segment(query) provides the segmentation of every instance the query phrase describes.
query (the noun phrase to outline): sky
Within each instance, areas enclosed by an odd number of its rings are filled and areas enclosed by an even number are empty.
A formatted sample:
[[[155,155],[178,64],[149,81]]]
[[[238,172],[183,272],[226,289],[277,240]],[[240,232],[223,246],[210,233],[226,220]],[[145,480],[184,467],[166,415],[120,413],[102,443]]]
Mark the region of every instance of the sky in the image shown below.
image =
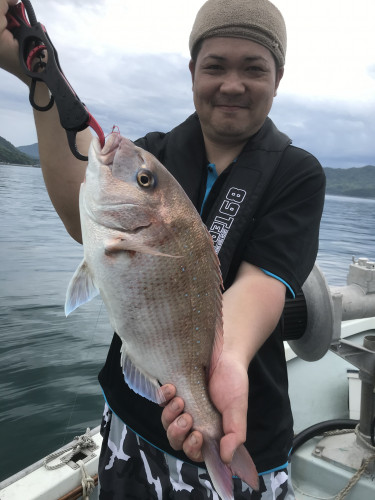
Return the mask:
[[[193,112],[191,81],[188,65],[189,60],[188,39],[197,12],[204,0],[120,0],[92,0],[88,3],[74,0],[32,0],[38,20],[43,23],[58,52],[60,63],[67,78],[79,96],[107,134],[117,125],[124,136],[135,139],[150,131],[168,131]],[[283,14],[287,25],[288,39],[285,72],[270,114],[277,127],[292,138],[294,144],[313,153],[325,167],[344,168],[375,164],[375,0],[273,0]],[[37,142],[27,88],[13,76],[0,69],[0,135],[18,147]]]

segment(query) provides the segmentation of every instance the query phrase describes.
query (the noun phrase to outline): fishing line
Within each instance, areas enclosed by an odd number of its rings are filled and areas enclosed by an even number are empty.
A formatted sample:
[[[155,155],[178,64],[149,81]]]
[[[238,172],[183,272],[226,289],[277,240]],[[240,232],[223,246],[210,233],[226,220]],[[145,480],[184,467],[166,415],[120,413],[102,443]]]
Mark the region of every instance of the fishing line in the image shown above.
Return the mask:
[[[76,410],[78,395],[78,388],[75,392],[74,400],[71,405],[71,409],[65,429],[64,435],[63,437],[61,446],[65,445],[68,438],[69,428],[70,428],[73,415]],[[92,348],[96,335],[98,327],[99,320],[102,312],[103,306],[103,301],[101,298],[100,302],[100,306],[97,317],[94,329],[89,342],[89,346],[86,350],[87,353],[85,358],[80,362],[85,363],[89,358],[90,352],[90,348]],[[82,423],[82,427],[86,428],[87,427],[85,423]],[[98,425],[101,423],[99,421]]]

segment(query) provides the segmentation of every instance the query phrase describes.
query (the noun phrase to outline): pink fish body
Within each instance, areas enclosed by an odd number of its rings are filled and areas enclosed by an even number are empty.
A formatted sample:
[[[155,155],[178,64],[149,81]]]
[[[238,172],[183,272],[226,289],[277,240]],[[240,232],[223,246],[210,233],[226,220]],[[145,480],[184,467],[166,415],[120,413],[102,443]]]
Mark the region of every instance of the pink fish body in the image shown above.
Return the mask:
[[[185,403],[185,410],[192,415],[195,429],[201,431],[204,439],[203,456],[215,489],[223,500],[233,499],[232,471],[254,488],[258,485],[257,473],[251,458],[243,446],[235,453],[232,469],[220,460],[219,443],[223,433],[220,415],[210,401],[207,386],[209,377],[221,352],[223,340],[221,278],[218,259],[213,248],[212,240],[194,207],[179,184],[157,159],[117,133],[111,133],[103,149],[95,138],[90,147],[86,177],[80,189],[80,210],[84,256],[68,287],[65,311],[67,315],[81,305],[100,293],[107,310],[112,327],[122,339],[122,366],[126,382],[135,392],[157,403],[164,402],[160,384],[173,383]]]

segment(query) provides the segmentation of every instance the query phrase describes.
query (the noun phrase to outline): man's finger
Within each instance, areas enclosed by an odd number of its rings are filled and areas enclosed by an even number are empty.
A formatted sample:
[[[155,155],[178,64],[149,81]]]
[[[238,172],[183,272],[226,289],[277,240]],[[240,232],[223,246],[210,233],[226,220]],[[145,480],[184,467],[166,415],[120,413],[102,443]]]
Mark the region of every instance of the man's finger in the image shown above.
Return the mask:
[[[161,390],[165,399],[165,402],[160,406],[166,406],[170,401],[176,394],[176,389],[174,385],[170,384],[166,384],[161,387]]]
[[[193,431],[186,439],[183,444],[183,450],[190,460],[199,462],[203,462],[202,450],[203,438],[202,434],[197,431]]]
[[[161,420],[164,428],[166,431],[172,423],[183,411],[184,407],[184,401],[180,397],[176,397],[169,401],[166,405],[162,413]]]
[[[237,434],[231,433],[224,436],[223,437],[220,442],[220,455],[224,463],[231,464],[234,454],[237,449],[243,442],[239,440]]]
[[[167,430],[167,435],[169,442],[171,446],[174,450],[179,450],[183,449],[184,442],[187,438],[191,430],[193,424],[193,420],[190,414],[183,413],[170,424]]]

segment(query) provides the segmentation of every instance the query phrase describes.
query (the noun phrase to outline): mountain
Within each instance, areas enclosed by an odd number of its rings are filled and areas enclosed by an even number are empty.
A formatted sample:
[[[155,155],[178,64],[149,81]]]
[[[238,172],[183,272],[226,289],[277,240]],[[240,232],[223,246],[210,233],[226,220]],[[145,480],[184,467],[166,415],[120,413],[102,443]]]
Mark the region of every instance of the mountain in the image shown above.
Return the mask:
[[[324,169],[327,180],[326,194],[337,195],[354,197],[369,198],[375,199],[375,166],[367,165],[369,166],[350,168],[346,169],[325,167]],[[0,163],[30,165],[39,165],[39,158],[38,145],[34,144],[17,148],[0,136]]]
[[[0,135],[0,163],[22,165],[35,165],[40,164],[38,160],[22,152],[2,137]]]
[[[39,152],[38,143],[36,143],[31,145],[21,146],[17,147],[17,149],[23,153],[24,153],[33,158],[35,158],[39,160]]]
[[[324,170],[326,175],[327,183],[326,190],[327,194],[336,195],[365,198],[370,198],[375,199],[375,166],[368,165],[360,168],[347,168],[349,169],[332,168],[326,167]]]

